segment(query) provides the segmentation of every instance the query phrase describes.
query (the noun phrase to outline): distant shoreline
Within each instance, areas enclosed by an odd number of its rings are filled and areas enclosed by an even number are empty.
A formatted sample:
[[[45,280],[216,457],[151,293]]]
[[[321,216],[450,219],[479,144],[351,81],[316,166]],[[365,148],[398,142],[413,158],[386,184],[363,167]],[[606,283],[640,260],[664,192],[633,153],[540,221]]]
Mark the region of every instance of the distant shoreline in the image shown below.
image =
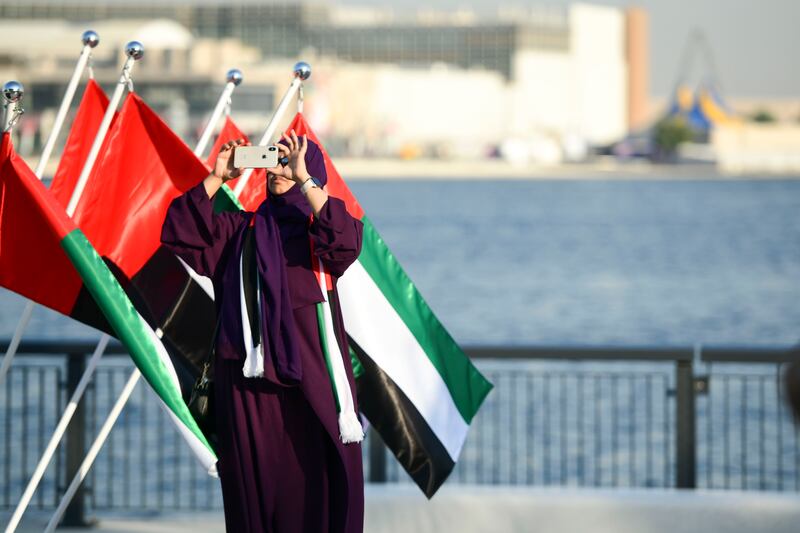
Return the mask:
[[[418,159],[414,160],[351,158],[335,157],[334,164],[345,180],[407,180],[422,179],[455,180],[487,179],[520,180],[672,180],[681,181],[704,180],[800,180],[800,173],[790,174],[766,173],[731,174],[719,172],[714,164],[654,164],[642,161],[619,162],[613,159],[602,159],[588,163],[573,163],[554,165],[539,165],[535,164],[515,165],[502,160],[432,160]],[[45,171],[45,176],[50,179],[55,173],[58,161],[51,161]],[[31,157],[31,164],[37,159]]]
[[[588,179],[607,180],[706,180],[710,179],[729,180],[800,180],[800,174],[729,174],[719,172],[715,166],[710,164],[654,164],[640,161],[622,162],[604,160],[588,163],[577,163],[554,165],[514,165],[501,160],[473,161],[412,160],[406,161],[391,159],[335,158],[334,163],[344,179],[389,179],[393,180],[414,179],[485,179],[489,178],[531,180],[584,180]]]

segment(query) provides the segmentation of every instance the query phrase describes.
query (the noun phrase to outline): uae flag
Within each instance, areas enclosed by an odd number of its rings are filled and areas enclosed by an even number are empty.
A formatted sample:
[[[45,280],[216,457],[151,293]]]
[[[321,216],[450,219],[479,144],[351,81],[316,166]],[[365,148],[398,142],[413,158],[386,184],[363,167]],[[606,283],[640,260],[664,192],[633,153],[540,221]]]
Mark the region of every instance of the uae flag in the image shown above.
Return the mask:
[[[194,382],[210,349],[215,321],[212,280],[199,276],[160,244],[161,227],[170,201],[204,179],[209,174],[206,166],[134,92],[127,97],[109,132],[72,218],[102,257],[151,329],[167,348],[171,369],[177,377],[184,399],[188,400]],[[67,314],[74,318],[105,331],[111,331],[93,300],[83,289]],[[75,168],[59,177],[75,185]]]
[[[153,333],[158,337],[170,356],[165,362],[176,377],[184,401],[188,400],[192,388],[210,348],[215,320],[212,281],[196,274],[160,244],[160,230],[170,201],[206,177],[209,172],[204,164],[136,94],[129,94],[113,122],[72,219],[97,250]],[[75,157],[61,163],[51,187],[62,207],[68,203],[90,146],[80,132],[93,138],[99,126],[107,101],[97,85],[91,82],[85,93],[65,149]],[[114,330],[86,287],[79,283],[77,293],[66,301],[70,304],[56,309],[79,321],[111,334]],[[213,444],[214,436],[210,434],[206,438]]]
[[[114,276],[84,234],[66,214],[63,208],[13,149],[9,133],[4,133],[0,142],[0,285],[64,314],[71,314],[81,292],[87,291],[105,318],[111,330],[126,347],[143,376],[157,394],[166,410],[205,468],[214,473],[216,460],[214,451],[190,414],[182,398],[176,375],[172,370],[165,348],[134,306]]]
[[[338,282],[338,292],[351,353],[357,360],[355,364],[358,401],[361,410],[408,473],[427,496],[432,497],[454,468],[467,435],[470,424],[492,386],[479,372],[439,321],[376,230],[337,171],[328,155],[302,115],[297,114],[288,129],[307,136],[321,147],[325,159],[328,193],[344,201],[350,214],[364,223],[362,250],[358,259]]]

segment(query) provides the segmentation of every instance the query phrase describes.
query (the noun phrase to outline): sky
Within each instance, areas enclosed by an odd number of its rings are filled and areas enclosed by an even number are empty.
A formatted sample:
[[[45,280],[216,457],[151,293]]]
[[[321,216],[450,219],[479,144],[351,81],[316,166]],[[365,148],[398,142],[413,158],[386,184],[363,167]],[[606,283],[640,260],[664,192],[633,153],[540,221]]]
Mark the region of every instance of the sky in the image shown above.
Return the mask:
[[[599,0],[586,3],[623,7],[637,5],[646,8],[650,15],[651,93],[655,96],[663,96],[670,92],[679,76],[681,57],[689,36],[694,28],[702,30],[712,50],[717,80],[726,96],[740,98],[792,98],[800,100],[800,0],[637,0]],[[522,6],[565,6],[574,2],[567,0],[531,0],[524,2],[515,0],[412,0],[339,0],[346,5],[392,6],[394,10],[425,8],[452,9],[468,7],[487,15],[495,13],[497,5]],[[690,76],[697,78],[705,63],[697,57]]]

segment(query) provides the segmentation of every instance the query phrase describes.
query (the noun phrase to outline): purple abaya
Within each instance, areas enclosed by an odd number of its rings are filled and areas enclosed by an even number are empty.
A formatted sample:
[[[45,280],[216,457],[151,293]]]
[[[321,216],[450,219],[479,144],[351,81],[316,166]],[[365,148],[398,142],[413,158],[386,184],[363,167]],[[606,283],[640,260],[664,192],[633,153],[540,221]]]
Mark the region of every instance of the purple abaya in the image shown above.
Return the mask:
[[[283,198],[272,197],[278,226],[295,331],[292,341],[303,371],[298,386],[282,378],[273,358],[265,356],[264,378],[244,378],[242,371],[244,349],[239,298],[239,261],[247,228],[258,214],[243,212],[215,214],[202,182],[171,203],[162,233],[162,242],[200,274],[212,278],[220,321],[216,347],[215,384],[219,469],[223,493],[227,532],[262,532],[355,533],[363,531],[363,481],[361,445],[340,443],[335,400],[320,344],[315,303],[323,300],[311,268],[311,246],[335,282],[360,253],[362,224],[348,214],[342,201],[331,196],[312,223],[306,215],[308,206],[297,203],[296,213],[286,201],[297,202],[297,185]],[[334,320],[342,354],[349,353],[337,298],[333,298]],[[345,354],[345,364],[352,391],[356,391],[350,361]]]

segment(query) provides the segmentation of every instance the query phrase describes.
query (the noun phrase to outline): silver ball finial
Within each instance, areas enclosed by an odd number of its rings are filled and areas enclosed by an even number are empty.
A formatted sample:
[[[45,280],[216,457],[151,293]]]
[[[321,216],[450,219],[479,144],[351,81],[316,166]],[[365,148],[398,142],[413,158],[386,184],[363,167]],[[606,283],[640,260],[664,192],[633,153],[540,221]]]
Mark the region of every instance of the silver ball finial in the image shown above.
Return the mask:
[[[238,69],[233,68],[229,70],[226,74],[226,81],[230,83],[234,83],[235,87],[241,84],[243,80],[242,72]]]
[[[138,60],[142,58],[144,54],[144,46],[138,41],[131,41],[126,44],[125,51],[127,55],[135,60]]]
[[[98,35],[95,31],[91,30],[86,30],[82,35],[81,39],[84,46],[88,46],[94,49],[98,45],[100,40]]]
[[[5,99],[9,102],[14,103],[19,102],[22,98],[24,94],[24,88],[22,84],[17,81],[12,80],[5,83],[3,87],[3,95]]]
[[[311,74],[311,68],[309,64],[301,61],[294,65],[294,75],[299,78],[303,81],[307,80]]]

